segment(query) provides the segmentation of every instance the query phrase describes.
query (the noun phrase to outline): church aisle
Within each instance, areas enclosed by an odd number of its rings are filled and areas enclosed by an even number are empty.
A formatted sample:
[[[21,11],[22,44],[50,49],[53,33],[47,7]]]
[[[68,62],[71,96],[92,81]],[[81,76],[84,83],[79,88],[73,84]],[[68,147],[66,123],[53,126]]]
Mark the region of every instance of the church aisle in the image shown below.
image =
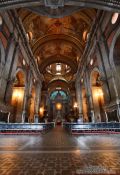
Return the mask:
[[[13,136],[0,136],[0,175],[60,175],[69,175],[90,174],[120,174],[120,135],[109,136],[111,135],[101,136],[79,136],[75,137],[64,131],[64,130],[61,126],[57,126],[56,128],[44,135],[30,136],[23,136],[19,135]]]

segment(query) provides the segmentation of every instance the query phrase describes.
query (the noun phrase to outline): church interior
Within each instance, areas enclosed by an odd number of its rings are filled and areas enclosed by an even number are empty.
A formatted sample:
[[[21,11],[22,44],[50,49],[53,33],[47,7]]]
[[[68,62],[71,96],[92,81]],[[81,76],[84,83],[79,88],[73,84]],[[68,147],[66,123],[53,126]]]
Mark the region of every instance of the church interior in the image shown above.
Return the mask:
[[[79,175],[102,174],[100,175],[113,174],[120,175],[120,79],[120,8],[120,4],[119,0],[0,0],[0,175]]]

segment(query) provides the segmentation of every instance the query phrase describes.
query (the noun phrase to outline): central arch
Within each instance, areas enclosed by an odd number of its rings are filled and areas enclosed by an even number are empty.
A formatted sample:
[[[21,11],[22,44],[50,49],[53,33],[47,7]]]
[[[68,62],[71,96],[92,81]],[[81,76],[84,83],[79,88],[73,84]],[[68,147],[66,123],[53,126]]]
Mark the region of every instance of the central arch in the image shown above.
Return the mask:
[[[39,67],[41,72],[43,73],[47,70],[45,68],[49,65],[53,64],[54,63],[58,63],[56,62],[60,63],[58,62],[63,63],[64,63],[70,66],[71,68],[71,70],[74,74],[77,70],[77,64],[76,60],[75,60],[70,57],[62,55],[53,55],[55,56],[51,56],[43,60],[43,61],[40,65]]]

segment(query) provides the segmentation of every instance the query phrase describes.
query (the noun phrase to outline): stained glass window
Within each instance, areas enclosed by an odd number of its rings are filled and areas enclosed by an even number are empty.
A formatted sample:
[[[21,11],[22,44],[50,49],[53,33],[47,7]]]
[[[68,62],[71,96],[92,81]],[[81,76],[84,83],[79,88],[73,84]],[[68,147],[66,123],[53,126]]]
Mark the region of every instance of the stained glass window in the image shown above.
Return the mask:
[[[59,94],[63,99],[63,100],[67,100],[68,98],[67,94],[63,91],[55,91],[51,93],[50,99],[54,100]]]

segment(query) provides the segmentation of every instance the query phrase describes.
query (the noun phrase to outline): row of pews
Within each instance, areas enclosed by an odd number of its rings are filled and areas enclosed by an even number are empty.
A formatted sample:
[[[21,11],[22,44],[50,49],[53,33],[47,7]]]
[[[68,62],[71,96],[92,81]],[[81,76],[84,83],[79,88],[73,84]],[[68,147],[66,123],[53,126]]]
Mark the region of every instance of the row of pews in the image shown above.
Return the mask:
[[[55,125],[54,122],[49,122],[51,123],[0,123],[0,134],[36,134],[45,133],[52,129],[52,127],[53,129]]]
[[[72,123],[64,122],[63,125],[64,128],[72,134],[120,134],[120,123],[118,122],[112,122],[104,123],[106,122],[96,123]]]
[[[10,116],[10,112],[7,112],[0,110],[0,135],[3,134],[36,134],[45,133],[55,127],[55,123],[54,122],[44,123],[9,123]]]

